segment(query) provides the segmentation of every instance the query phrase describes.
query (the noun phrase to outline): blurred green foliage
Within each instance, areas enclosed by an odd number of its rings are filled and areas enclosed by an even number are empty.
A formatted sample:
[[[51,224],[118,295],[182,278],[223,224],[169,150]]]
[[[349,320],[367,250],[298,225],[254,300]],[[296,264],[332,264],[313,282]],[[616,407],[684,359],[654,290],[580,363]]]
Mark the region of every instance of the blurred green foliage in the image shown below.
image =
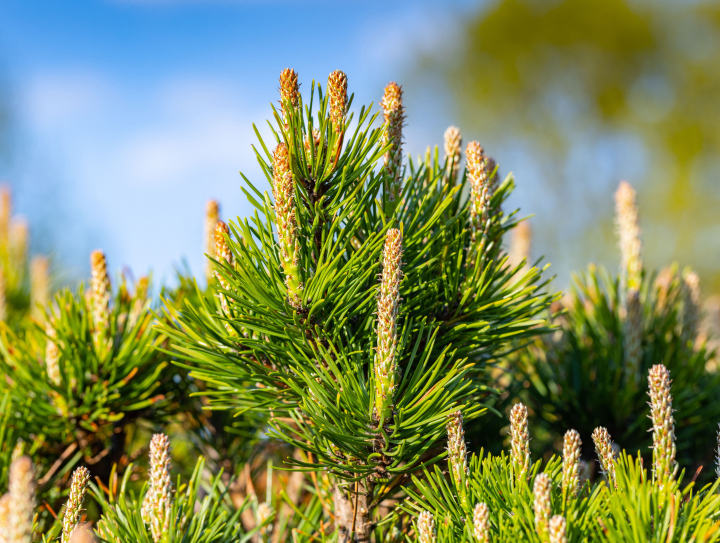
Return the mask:
[[[463,132],[481,135],[487,147],[509,142],[516,148],[536,152],[544,187],[551,190],[558,209],[568,210],[568,193],[590,195],[590,177],[603,167],[592,159],[583,161],[580,177],[568,171],[573,154],[587,137],[599,148],[613,138],[623,147],[638,146],[637,161],[632,160],[643,179],[630,179],[639,187],[649,260],[654,265],[667,264],[668,257],[694,266],[703,278],[706,291],[720,292],[720,271],[716,265],[720,247],[720,233],[716,210],[720,200],[720,3],[707,1],[631,0],[503,0],[488,4],[464,25],[453,62],[445,56],[427,67],[432,77],[442,72],[455,98],[456,118],[463,119]],[[611,226],[608,201],[606,218],[601,227],[585,220],[585,232],[577,230],[569,234],[572,247],[562,247],[576,268],[584,256],[603,260],[610,259]],[[555,213],[551,222],[538,223],[545,248],[564,237]]]

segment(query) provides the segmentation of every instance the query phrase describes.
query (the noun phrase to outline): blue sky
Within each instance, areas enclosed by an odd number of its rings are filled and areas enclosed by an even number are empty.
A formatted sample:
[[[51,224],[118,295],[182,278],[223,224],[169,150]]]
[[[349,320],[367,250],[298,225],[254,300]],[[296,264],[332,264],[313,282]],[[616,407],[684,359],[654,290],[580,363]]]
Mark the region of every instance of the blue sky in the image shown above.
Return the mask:
[[[0,75],[14,107],[14,159],[0,173],[13,184],[18,210],[36,226],[35,250],[53,249],[67,277],[86,275],[90,250],[103,247],[114,270],[127,265],[138,275],[152,269],[159,280],[171,279],[173,266],[186,257],[196,273],[202,270],[202,222],[205,200],[219,198],[225,219],[249,212],[241,194],[239,170],[257,180],[259,172],[250,146],[254,141],[251,123],[263,124],[270,113],[269,101],[276,100],[277,77],[283,67],[295,67],[306,90],[314,77],[322,82],[333,69],[345,70],[358,104],[377,101],[389,80],[403,81],[421,54],[449,54],[463,16],[479,8],[470,0],[310,2],[151,0],[79,1],[0,0]],[[415,154],[441,141],[449,110],[433,89],[416,89],[405,85],[408,113],[407,148]]]

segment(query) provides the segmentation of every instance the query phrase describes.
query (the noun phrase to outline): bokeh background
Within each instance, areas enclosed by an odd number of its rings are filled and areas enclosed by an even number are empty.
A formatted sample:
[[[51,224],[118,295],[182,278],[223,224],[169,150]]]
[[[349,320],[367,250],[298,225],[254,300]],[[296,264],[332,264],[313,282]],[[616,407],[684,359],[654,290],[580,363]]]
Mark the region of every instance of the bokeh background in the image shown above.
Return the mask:
[[[87,276],[89,251],[104,248],[114,269],[129,267],[138,275],[152,270],[158,280],[172,283],[175,269],[185,258],[195,273],[203,272],[202,229],[205,200],[218,198],[225,219],[249,212],[241,196],[239,171],[261,182],[252,147],[254,122],[262,130],[277,95],[277,76],[285,66],[298,69],[304,90],[336,68],[346,71],[357,104],[379,101],[384,86],[393,79],[404,86],[407,113],[406,148],[414,156],[441,142],[446,126],[458,124],[467,140],[479,139],[505,172],[514,171],[519,184],[513,202],[532,218],[534,254],[552,263],[558,289],[567,287],[571,271],[592,262],[616,267],[612,194],[621,178],[637,186],[648,263],[657,268],[675,261],[699,270],[706,294],[720,291],[720,2],[696,0],[402,0],[398,1],[126,0],[0,0],[0,178],[12,185],[17,210],[31,221],[34,252],[52,252],[60,278],[68,281]]]

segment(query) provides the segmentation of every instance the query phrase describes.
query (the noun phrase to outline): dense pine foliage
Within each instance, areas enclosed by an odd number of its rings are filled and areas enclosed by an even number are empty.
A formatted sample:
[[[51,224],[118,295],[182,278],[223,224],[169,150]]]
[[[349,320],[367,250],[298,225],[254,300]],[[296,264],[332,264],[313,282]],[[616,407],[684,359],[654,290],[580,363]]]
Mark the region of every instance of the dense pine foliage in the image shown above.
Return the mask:
[[[463,147],[459,129],[450,127],[443,148],[412,160],[404,153],[402,87],[389,83],[378,106],[354,107],[344,72],[332,72],[325,87],[312,81],[301,95],[297,74],[289,69],[281,73],[279,107],[272,107],[269,136],[254,147],[265,180],[244,179],[243,191],[254,212],[225,223],[216,202],[208,203],[205,229],[207,270],[201,281],[184,271],[154,299],[148,278],[111,277],[104,253],[92,253],[90,284],[51,293],[49,262],[40,257],[28,262],[28,227],[13,220],[8,192],[0,197],[0,366],[4,372],[0,394],[0,543],[41,541],[127,543],[301,542],[678,541],[720,540],[720,498],[712,468],[720,389],[714,351],[704,330],[698,276],[675,266],[656,273],[644,267],[638,209],[632,186],[621,182],[616,197],[621,263],[618,275],[594,267],[576,279],[570,294],[554,293],[541,261],[529,262],[527,222],[508,203],[515,184],[475,140]]]

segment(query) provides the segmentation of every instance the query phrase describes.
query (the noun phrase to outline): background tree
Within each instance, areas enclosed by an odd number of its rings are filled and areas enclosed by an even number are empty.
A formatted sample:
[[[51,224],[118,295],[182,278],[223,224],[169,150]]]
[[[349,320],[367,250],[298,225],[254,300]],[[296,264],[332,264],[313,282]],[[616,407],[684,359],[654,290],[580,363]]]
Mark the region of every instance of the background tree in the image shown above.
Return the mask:
[[[711,0],[694,2],[609,0],[504,0],[485,4],[464,26],[458,46],[440,62],[425,58],[419,77],[444,78],[455,97],[456,118],[463,118],[464,130],[480,134],[486,146],[510,155],[523,155],[543,183],[532,195],[542,197],[544,208],[535,221],[540,254],[550,255],[554,264],[576,267],[589,259],[611,261],[613,241],[610,204],[593,203],[622,177],[631,177],[643,201],[645,228],[663,233],[647,240],[647,262],[654,268],[676,259],[697,269],[708,292],[720,292],[717,256],[720,252],[716,210],[720,201],[720,126],[716,121],[720,113],[720,6]]]

